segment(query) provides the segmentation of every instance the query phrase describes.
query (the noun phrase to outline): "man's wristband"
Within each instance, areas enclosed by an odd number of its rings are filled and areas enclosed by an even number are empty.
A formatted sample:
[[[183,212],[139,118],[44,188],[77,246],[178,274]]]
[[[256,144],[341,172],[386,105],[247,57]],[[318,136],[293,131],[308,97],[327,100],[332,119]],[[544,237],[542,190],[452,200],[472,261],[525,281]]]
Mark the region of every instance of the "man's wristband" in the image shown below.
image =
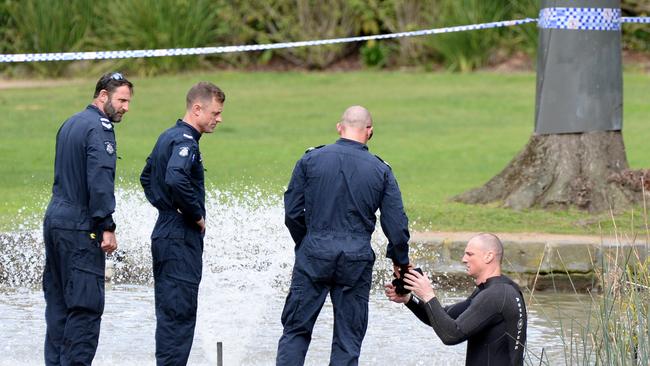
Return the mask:
[[[116,225],[113,221],[109,226],[104,228],[104,231],[110,232],[114,232],[116,229]]]

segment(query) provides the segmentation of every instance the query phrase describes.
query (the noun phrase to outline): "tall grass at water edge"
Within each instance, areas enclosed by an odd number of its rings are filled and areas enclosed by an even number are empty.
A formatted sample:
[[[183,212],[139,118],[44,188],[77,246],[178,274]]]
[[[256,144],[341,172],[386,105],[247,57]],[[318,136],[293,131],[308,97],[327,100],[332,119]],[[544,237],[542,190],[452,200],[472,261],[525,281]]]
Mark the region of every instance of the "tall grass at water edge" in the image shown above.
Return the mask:
[[[556,325],[557,335],[563,342],[562,354],[566,365],[610,365],[625,366],[650,365],[650,324],[648,320],[650,313],[650,258],[649,254],[650,232],[647,221],[647,213],[644,211],[646,235],[638,236],[636,229],[632,228],[631,235],[626,235],[622,229],[617,226],[612,215],[613,225],[616,229],[617,241],[614,246],[601,247],[595,266],[595,290],[589,293],[586,299],[575,290],[576,300],[582,305],[584,313],[577,317],[568,314],[559,307],[556,309],[561,320]],[[551,362],[548,349],[537,350],[527,349],[526,365],[556,365],[557,361]],[[535,303],[534,288],[529,293],[528,304]]]

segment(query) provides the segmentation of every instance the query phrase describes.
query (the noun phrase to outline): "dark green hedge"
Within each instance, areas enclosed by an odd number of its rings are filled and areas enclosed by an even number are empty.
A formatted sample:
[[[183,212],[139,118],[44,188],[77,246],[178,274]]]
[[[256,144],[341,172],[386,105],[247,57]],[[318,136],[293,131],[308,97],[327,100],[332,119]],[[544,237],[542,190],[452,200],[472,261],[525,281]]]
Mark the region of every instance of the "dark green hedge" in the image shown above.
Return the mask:
[[[404,31],[538,16],[538,2],[534,0],[505,0],[495,1],[473,0],[331,0],[326,2],[315,0],[121,0],[113,2],[99,2],[91,0],[0,0],[0,52],[6,53],[54,52],[191,47],[265,43],[343,37]],[[537,39],[536,24],[523,26],[392,40],[222,55],[175,57],[86,62],[55,62],[2,65],[0,71],[6,75],[21,75],[63,76],[111,67],[141,74],[153,74],[219,67],[237,68],[262,66],[270,62],[305,69],[325,69],[344,59],[360,60],[366,67],[385,67],[418,66],[428,68],[444,68],[455,71],[468,71],[502,61],[516,53],[522,53],[534,58]],[[625,25],[624,30],[624,47],[635,51],[650,51],[650,33],[647,25]],[[624,0],[622,6],[625,16],[648,15],[650,6],[646,0]]]

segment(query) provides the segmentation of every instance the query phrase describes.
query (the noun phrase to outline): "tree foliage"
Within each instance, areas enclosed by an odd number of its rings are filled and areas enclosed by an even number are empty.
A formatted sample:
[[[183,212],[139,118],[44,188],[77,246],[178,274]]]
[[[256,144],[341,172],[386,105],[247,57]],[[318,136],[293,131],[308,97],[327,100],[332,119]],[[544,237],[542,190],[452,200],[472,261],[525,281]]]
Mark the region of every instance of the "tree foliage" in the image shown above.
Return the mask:
[[[279,0],[257,1],[233,0],[123,0],[116,2],[98,2],[90,0],[0,0],[0,51],[4,53],[30,53],[105,50],[196,47],[299,41],[407,31],[538,16],[539,6],[536,0],[505,0],[501,1],[465,0],[334,0],[325,2],[312,0]],[[24,74],[54,76],[83,72],[87,66],[112,67],[142,74],[153,74],[225,66],[236,68],[267,64],[271,59],[293,67],[308,69],[324,69],[345,59],[356,59],[366,66],[379,67],[423,66],[434,67],[442,66],[451,71],[469,71],[500,62],[516,53],[527,54],[533,58],[536,51],[537,35],[535,24],[523,26],[440,35],[322,46],[205,56],[170,57],[93,62],[49,62],[1,66],[6,74]],[[637,51],[650,51],[650,32],[647,25],[626,24],[623,32],[625,48]],[[649,15],[650,9],[646,0],[623,0],[622,7],[625,16]]]

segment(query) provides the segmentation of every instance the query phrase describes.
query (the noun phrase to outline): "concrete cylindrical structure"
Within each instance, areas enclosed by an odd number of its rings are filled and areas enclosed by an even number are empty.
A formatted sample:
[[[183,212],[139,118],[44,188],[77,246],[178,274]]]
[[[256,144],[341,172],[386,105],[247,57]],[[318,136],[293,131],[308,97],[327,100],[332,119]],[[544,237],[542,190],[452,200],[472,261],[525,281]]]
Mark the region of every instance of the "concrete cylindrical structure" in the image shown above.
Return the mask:
[[[622,131],[622,70],[621,59],[620,0],[542,0],[540,13],[536,101],[535,134],[577,133],[595,131]]]

